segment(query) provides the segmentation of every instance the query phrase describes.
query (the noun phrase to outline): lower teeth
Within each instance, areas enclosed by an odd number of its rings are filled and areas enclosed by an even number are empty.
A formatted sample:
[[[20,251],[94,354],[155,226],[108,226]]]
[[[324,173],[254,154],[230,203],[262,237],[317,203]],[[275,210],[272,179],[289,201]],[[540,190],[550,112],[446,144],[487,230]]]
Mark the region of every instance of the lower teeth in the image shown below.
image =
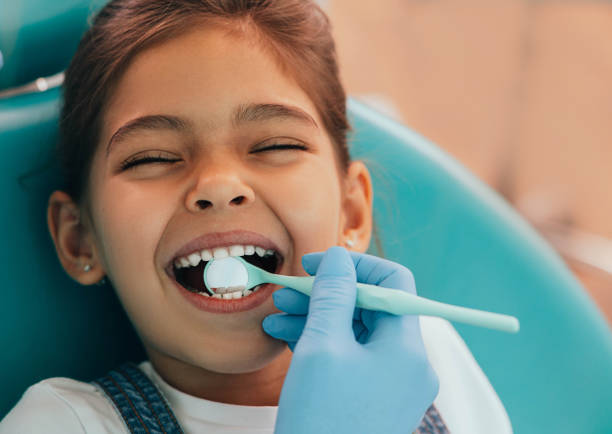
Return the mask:
[[[206,297],[211,297],[219,299],[227,299],[225,300],[233,299],[239,299],[248,296],[259,289],[263,285],[258,285],[251,290],[249,289],[241,292],[237,291],[227,293],[210,295],[206,293],[197,293]]]

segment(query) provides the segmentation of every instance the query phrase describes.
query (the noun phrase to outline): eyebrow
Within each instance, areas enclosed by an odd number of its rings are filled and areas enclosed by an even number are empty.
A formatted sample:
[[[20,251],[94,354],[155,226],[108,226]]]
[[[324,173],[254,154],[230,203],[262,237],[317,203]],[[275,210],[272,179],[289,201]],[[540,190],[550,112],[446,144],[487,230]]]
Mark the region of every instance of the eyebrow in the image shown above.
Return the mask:
[[[248,104],[239,106],[234,113],[233,122],[236,126],[243,123],[258,121],[263,121],[278,118],[286,118],[296,120],[310,124],[318,129],[316,121],[306,112],[296,107],[279,104],[260,104]]]
[[[318,128],[316,121],[306,112],[296,107],[280,104],[254,103],[250,104],[239,105],[232,115],[232,122],[234,126],[252,122],[261,122],[273,119],[293,119],[310,125]],[[157,114],[142,116],[131,120],[115,131],[108,143],[106,153],[108,155],[113,145],[121,141],[134,132],[142,130],[167,130],[179,132],[187,132],[192,130],[192,124],[188,121],[178,116]]]
[[[129,121],[118,129],[116,131],[111,137],[107,146],[106,154],[108,155],[113,145],[125,139],[128,135],[132,134],[136,131],[143,130],[168,130],[180,132],[186,131],[191,129],[191,125],[186,121],[181,118],[174,116],[157,114],[159,115],[148,115],[136,118]]]

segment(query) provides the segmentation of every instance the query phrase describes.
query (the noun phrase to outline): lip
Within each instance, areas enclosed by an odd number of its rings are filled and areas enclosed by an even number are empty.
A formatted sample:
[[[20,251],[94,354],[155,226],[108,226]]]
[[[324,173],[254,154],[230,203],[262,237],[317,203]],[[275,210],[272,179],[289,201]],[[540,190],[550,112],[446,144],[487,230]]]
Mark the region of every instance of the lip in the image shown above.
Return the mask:
[[[176,280],[172,279],[173,282],[183,296],[193,305],[200,310],[213,313],[235,313],[250,310],[262,304],[276,290],[282,288],[278,285],[269,283],[262,286],[255,292],[246,297],[229,300],[203,296],[189,291],[180,285]]]
[[[167,263],[165,270],[169,278],[182,295],[193,305],[200,310],[213,313],[232,313],[250,310],[262,304],[276,290],[282,287],[275,284],[264,284],[255,292],[246,297],[229,300],[203,296],[187,290],[175,279],[173,267],[173,263],[176,258],[192,253],[199,250],[226,247],[237,244],[246,245],[256,245],[266,249],[272,249],[279,253],[280,261],[277,268],[277,273],[281,269],[284,262],[284,256],[276,244],[268,238],[256,232],[240,230],[233,231],[209,233],[188,242],[177,251]]]

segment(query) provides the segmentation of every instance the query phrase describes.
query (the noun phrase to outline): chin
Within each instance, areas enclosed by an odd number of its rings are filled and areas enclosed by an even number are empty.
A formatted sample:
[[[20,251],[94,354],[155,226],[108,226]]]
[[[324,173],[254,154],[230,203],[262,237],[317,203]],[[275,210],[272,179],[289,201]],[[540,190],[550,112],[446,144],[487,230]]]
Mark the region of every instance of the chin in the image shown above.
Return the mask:
[[[226,341],[214,346],[214,350],[210,345],[202,346],[200,351],[196,352],[190,351],[181,358],[186,362],[212,372],[223,374],[242,374],[259,371],[275,361],[284,353],[289,350],[286,342],[272,338],[262,331],[260,336],[252,336],[248,339],[243,340],[240,344],[232,343],[226,346]]]
[[[282,341],[266,336],[264,344],[259,342],[247,351],[243,351],[239,353],[234,352],[231,357],[224,357],[225,360],[221,360],[217,367],[216,372],[228,374],[241,374],[255,372],[260,370],[272,363],[288,350],[286,342]]]

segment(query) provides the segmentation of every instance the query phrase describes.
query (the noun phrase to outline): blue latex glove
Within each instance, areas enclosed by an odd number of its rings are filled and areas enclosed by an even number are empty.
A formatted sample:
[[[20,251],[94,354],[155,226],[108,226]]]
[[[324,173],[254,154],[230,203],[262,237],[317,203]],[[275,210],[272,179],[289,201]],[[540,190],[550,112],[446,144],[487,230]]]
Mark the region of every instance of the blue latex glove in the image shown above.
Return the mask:
[[[302,263],[307,273],[317,275],[310,298],[294,290],[283,288],[273,294],[275,306],[288,313],[274,314],[264,318],[263,328],[270,335],[288,342],[294,353],[281,393],[275,429],[275,434],[356,434],[363,433],[406,434],[417,428],[422,418],[438,393],[438,379],[427,358],[417,316],[401,316],[355,308],[356,292],[356,281],[415,292],[414,282],[411,272],[403,266],[374,256],[352,252],[340,247],[331,247],[327,252],[304,255]]]

